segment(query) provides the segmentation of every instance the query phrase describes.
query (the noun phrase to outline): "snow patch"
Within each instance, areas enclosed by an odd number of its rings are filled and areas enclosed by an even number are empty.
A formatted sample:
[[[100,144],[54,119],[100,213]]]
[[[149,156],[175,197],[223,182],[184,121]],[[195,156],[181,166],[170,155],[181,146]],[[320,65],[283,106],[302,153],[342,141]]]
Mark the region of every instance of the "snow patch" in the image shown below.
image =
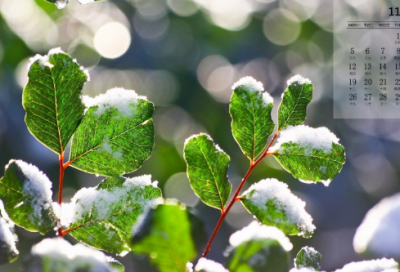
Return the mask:
[[[310,267],[305,267],[301,268],[293,268],[288,272],[315,272],[314,268]]]
[[[82,101],[87,108],[98,106],[97,110],[94,112],[99,116],[104,114],[107,109],[112,108],[116,108],[121,115],[125,117],[131,117],[135,115],[137,111],[136,108],[140,99],[143,100],[147,100],[146,96],[139,96],[135,91],[131,90],[126,90],[122,88],[115,88],[108,90],[105,94],[101,94],[93,98],[88,96],[82,96]]]
[[[195,271],[214,272],[230,272],[226,269],[220,264],[211,260],[209,260],[205,258],[200,258],[195,268]]]
[[[67,227],[72,223],[74,223],[80,220],[96,206],[97,218],[99,220],[104,220],[109,218],[114,207],[127,198],[128,196],[133,198],[133,201],[139,205],[146,206],[149,202],[149,200],[145,199],[141,191],[146,186],[150,186],[157,188],[158,181],[151,182],[151,175],[145,175],[128,179],[127,177],[122,187],[116,187],[108,191],[108,190],[93,188],[83,188],[76,193],[69,203],[63,203],[61,210],[61,224]]]
[[[52,270],[57,271],[72,272],[83,268],[87,269],[89,268],[91,272],[112,272],[116,270],[110,268],[107,261],[109,259],[102,252],[88,247],[81,244],[77,244],[73,246],[68,242],[62,238],[56,238],[50,239],[48,238],[43,240],[32,248],[31,253],[33,256],[46,257],[46,260],[50,261]]]
[[[378,256],[387,257],[400,258],[400,228],[398,227],[400,224],[400,192],[394,195],[383,199],[370,210],[366,215],[362,223],[357,230],[353,242],[354,248],[356,252],[361,253],[368,251]]]
[[[253,77],[247,76],[240,79],[240,80],[233,84],[232,88],[234,91],[237,87],[244,86],[251,92],[253,93],[255,92],[259,92],[262,96],[264,104],[267,105],[271,103],[273,103],[273,99],[269,93],[268,92],[264,92],[264,88],[262,83],[258,81],[256,81]]]
[[[10,219],[4,208],[3,202],[0,199],[0,240],[5,243],[10,247],[11,251],[18,253],[16,246],[17,237],[14,234],[14,227],[15,225]]]
[[[336,270],[335,272],[398,272],[398,264],[395,260],[391,259],[385,259],[384,257],[384,259],[355,262],[350,263],[346,265],[341,269]]]
[[[294,76],[287,81],[287,85],[289,86],[295,83],[300,84],[298,85],[308,84],[312,84],[310,80],[307,78],[305,78],[299,75],[296,75]]]
[[[229,241],[231,246],[235,248],[245,242],[253,240],[273,239],[278,241],[281,245],[285,251],[290,251],[293,247],[289,239],[285,236],[283,232],[275,227],[273,227],[262,225],[256,221],[253,221],[252,223],[240,230],[233,233],[230,237]]]
[[[47,210],[51,207],[52,199],[52,184],[46,175],[35,166],[27,163],[21,160],[10,160],[9,164],[6,167],[8,168],[10,164],[15,162],[24,175],[25,176],[25,180],[22,187],[22,193],[30,197],[29,204],[33,209],[33,213],[28,215],[31,221],[41,221],[42,215],[42,210]],[[20,204],[18,202],[17,206]]]
[[[310,233],[314,231],[315,227],[312,223],[312,218],[305,210],[306,203],[293,194],[286,183],[281,182],[276,179],[265,179],[250,186],[243,194],[247,200],[262,210],[266,209],[269,201],[273,201],[275,207],[279,210],[284,211],[288,218],[288,223],[296,225],[302,230],[298,235],[305,235],[306,233]],[[275,220],[277,223],[282,222],[282,219],[276,218]]]
[[[193,272],[193,264],[191,262],[187,262],[186,265],[186,272]]]
[[[296,126],[288,126],[286,129],[282,130],[276,144],[269,149],[273,152],[278,151],[282,151],[281,146],[285,143],[294,143],[299,144],[300,147],[304,149],[304,153],[308,156],[312,154],[314,149],[321,150],[327,154],[331,153],[332,147],[332,143],[339,144],[339,140],[336,135],[331,132],[325,127],[314,128],[304,125],[300,125]]]

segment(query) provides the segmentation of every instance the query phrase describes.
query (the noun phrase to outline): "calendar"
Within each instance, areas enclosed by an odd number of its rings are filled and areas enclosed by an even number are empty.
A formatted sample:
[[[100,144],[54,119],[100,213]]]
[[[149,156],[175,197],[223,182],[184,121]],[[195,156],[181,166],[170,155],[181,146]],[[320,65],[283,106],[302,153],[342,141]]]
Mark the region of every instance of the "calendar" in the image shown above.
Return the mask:
[[[333,63],[334,73],[333,80],[334,118],[355,118],[359,119],[374,118],[391,119],[400,117],[400,2],[397,0],[397,7],[394,1],[368,0],[334,0],[334,48]]]

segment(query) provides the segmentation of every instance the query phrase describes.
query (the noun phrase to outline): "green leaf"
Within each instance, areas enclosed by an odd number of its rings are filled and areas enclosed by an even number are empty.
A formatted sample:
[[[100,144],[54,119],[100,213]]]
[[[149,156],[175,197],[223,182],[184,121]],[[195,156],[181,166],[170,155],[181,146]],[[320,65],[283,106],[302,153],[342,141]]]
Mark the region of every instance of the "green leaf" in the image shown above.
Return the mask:
[[[328,186],[330,182],[341,170],[345,162],[345,150],[343,146],[338,143],[339,139],[325,127],[315,129],[302,125],[301,126],[289,127],[281,133],[278,143],[270,149],[274,151],[274,156],[283,167],[296,178],[303,182],[308,183],[322,182],[324,185]]]
[[[301,124],[305,121],[306,117],[306,107],[312,100],[313,86],[309,80],[297,75],[288,80],[288,88],[284,91],[281,103],[278,110],[278,130],[282,130],[284,128],[288,126],[292,126]]]
[[[29,80],[23,92],[23,106],[26,111],[25,121],[30,132],[41,142],[56,153],[61,154],[64,150],[74,132],[82,119],[85,107],[81,101],[81,91],[84,84],[87,80],[88,76],[76,62],[72,60],[70,56],[64,53],[59,49],[54,49],[49,51],[48,55],[43,57],[39,55],[32,59],[32,63],[28,74]]]
[[[191,137],[186,140],[184,148],[184,157],[187,164],[187,172],[190,184],[196,194],[205,204],[218,209],[223,209],[229,197],[232,187],[231,183],[228,180],[227,173],[227,169],[230,161],[230,157],[214,143],[210,136],[206,134],[199,134]]]
[[[154,126],[151,117],[154,111],[154,105],[143,97],[139,96],[133,91],[118,89],[113,89],[104,94],[90,100],[90,98],[84,98],[89,100],[88,104],[93,106],[89,108],[79,127],[77,129],[72,141],[70,157],[71,165],[81,170],[96,174],[108,176],[118,176],[135,171],[150,157],[154,143]]]
[[[116,263],[112,258],[108,257],[101,252],[83,245],[81,244],[71,245],[69,242],[62,238],[57,237],[52,239],[48,238],[33,246],[30,256],[24,264],[23,271],[28,272],[35,272],[39,271],[44,272],[91,272],[95,271],[108,272],[120,272],[120,266],[117,268],[110,265],[111,258]]]
[[[253,215],[263,224],[270,226],[274,226],[278,228],[287,235],[301,235],[306,238],[310,238],[316,228],[312,223],[312,218],[305,210],[305,203],[296,196],[288,189],[288,185],[275,179],[266,179],[252,185],[248,190],[244,192],[241,198],[241,202],[249,212]]]
[[[113,253],[120,254],[124,254],[130,250],[128,243],[131,236],[131,230],[133,226],[149,201],[156,198],[161,197],[161,190],[156,186],[156,182],[151,183],[151,176],[147,175],[133,178],[107,178],[95,188],[84,188],[77,192],[69,204],[63,205],[61,223],[70,229],[69,233],[76,239],[93,247]]]
[[[2,201],[0,199],[0,265],[3,264],[10,263],[16,260],[19,256],[19,252],[16,247],[17,238],[15,233],[14,235],[14,223],[9,219],[8,215],[4,209]]]
[[[289,256],[288,251],[292,249],[292,245],[288,239],[283,233],[274,227],[261,226],[259,223],[254,221],[248,226],[232,234],[229,240],[231,245],[227,251],[227,267],[230,272],[287,272],[289,269]]]
[[[312,268],[316,271],[319,271],[321,268],[319,263],[322,257],[322,255],[312,247],[304,246],[298,253],[295,259],[295,267],[299,269],[304,267],[308,268]]]
[[[192,262],[197,255],[194,237],[199,234],[204,233],[203,226],[199,224],[195,225],[191,222],[196,222],[191,219],[194,215],[191,214],[186,207],[178,203],[174,200],[165,200],[158,203],[144,215],[141,222],[135,225],[131,245],[134,254],[144,254],[150,257],[150,262],[158,268],[160,272],[185,272],[187,262]]]
[[[45,174],[38,170],[37,167],[19,160],[11,160],[5,168],[5,174],[0,180],[0,199],[3,200],[5,209],[12,221],[19,226],[31,231],[38,231],[43,234],[54,229],[57,224],[56,218],[52,204],[52,198],[51,183]]]
[[[109,267],[113,269],[114,272],[125,272],[125,267],[118,261],[110,257],[108,257],[107,260]]]
[[[268,136],[271,135],[274,129],[275,125],[271,117],[271,113],[273,105],[273,99],[267,92],[263,92],[263,88],[262,83],[256,81],[250,77],[245,77],[234,85],[234,91],[231,98],[230,107],[230,113],[232,117],[232,132],[235,139],[246,156],[253,161],[259,156],[266,146]]]

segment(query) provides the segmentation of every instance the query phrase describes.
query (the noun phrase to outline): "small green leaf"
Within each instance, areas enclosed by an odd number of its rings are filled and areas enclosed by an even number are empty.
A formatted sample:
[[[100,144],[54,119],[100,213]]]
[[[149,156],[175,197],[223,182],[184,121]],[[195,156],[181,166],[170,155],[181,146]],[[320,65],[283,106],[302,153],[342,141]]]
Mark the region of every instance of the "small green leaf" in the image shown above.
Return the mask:
[[[93,247],[113,253],[120,254],[124,254],[130,250],[128,243],[131,236],[131,230],[133,226],[149,201],[156,198],[161,197],[161,191],[156,185],[157,182],[151,182],[151,176],[147,175],[145,176],[130,178],[107,178],[95,188],[84,188],[77,192],[72,199],[70,204],[63,204],[61,223],[70,229],[69,233],[76,239]]]
[[[227,169],[230,161],[230,157],[214,143],[210,136],[206,134],[201,134],[190,137],[186,140],[184,148],[184,157],[187,164],[187,173],[191,186],[196,194],[205,204],[218,209],[223,209],[229,197],[232,187],[231,183],[228,180],[227,173]]]
[[[56,153],[61,154],[64,150],[74,132],[82,119],[85,108],[81,100],[81,94],[82,88],[88,77],[87,73],[68,55],[63,52],[59,49],[51,49],[46,57],[38,55],[31,59],[31,64],[28,75],[29,80],[23,92],[23,106],[26,111],[25,121],[30,132],[41,142]]]
[[[195,236],[204,233],[202,224],[193,225],[191,219],[194,215],[190,213],[186,207],[178,203],[174,200],[165,200],[158,203],[146,213],[140,222],[134,228],[131,247],[135,254],[144,254],[150,257],[150,262],[158,268],[160,272],[185,272],[187,262],[192,262],[195,258],[197,254],[196,249]]]
[[[0,265],[3,264],[10,263],[16,260],[19,256],[19,252],[16,247],[17,238],[15,233],[14,235],[14,223],[9,219],[8,215],[4,209],[2,201],[0,199]]]
[[[289,189],[287,184],[274,179],[266,179],[252,185],[248,190],[244,192],[241,198],[241,202],[249,212],[253,215],[263,224],[270,226],[274,226],[278,228],[287,235],[301,235],[306,238],[310,238],[316,227],[312,223],[312,218],[305,210],[305,203],[292,193]]]
[[[43,234],[54,229],[57,223],[56,217],[52,205],[52,193],[51,189],[52,185],[46,175],[39,171],[37,167],[19,160],[11,160],[5,168],[5,174],[0,180],[0,199],[3,200],[5,209],[14,223],[30,231],[38,231]]]
[[[306,107],[312,100],[313,86],[310,80],[297,75],[288,80],[288,88],[284,91],[281,103],[278,110],[278,130],[282,130],[284,128],[288,126],[292,126],[301,124],[305,121],[306,117]]]
[[[312,247],[304,246],[298,253],[295,259],[294,263],[296,268],[300,269],[305,267],[306,268],[312,268],[316,271],[319,271],[321,268],[319,263],[322,257],[322,255]]]
[[[125,272],[125,267],[118,261],[113,258],[109,257],[108,256],[107,260],[109,267],[113,269],[113,272]]]
[[[275,125],[271,117],[271,113],[273,105],[273,99],[267,92],[263,92],[264,89],[262,83],[258,82],[254,79],[250,77],[244,77],[233,86],[234,91],[231,98],[230,107],[230,113],[232,117],[232,132],[235,139],[244,153],[249,159],[254,161],[266,147],[268,135],[271,135],[274,129]]]
[[[287,272],[289,269],[289,256],[288,251],[291,250],[292,246],[290,242],[284,234],[274,227],[261,226],[256,222],[250,223],[250,225],[235,233],[229,239],[231,246],[227,251],[228,255],[227,262],[227,267],[230,272]]]
[[[345,162],[345,151],[343,146],[338,143],[339,139],[325,127],[321,127],[317,129],[302,125],[298,126],[290,127],[282,131],[277,143],[270,149],[274,152],[274,156],[283,167],[296,178],[303,182],[308,183],[322,182],[324,185],[328,186],[330,182],[341,170]]]
[[[72,245],[67,241],[58,237],[51,239],[45,239],[32,247],[30,257],[24,264],[23,271],[28,272],[35,272],[39,271],[44,272],[92,272],[96,271],[107,272],[120,272],[119,267],[117,269],[111,266],[109,262],[111,258],[108,257],[101,252],[83,245],[81,244]]]
[[[121,89],[111,89],[107,93],[94,98],[83,97],[86,105],[90,106],[80,125],[77,129],[72,141],[70,157],[71,165],[81,170],[96,174],[108,176],[118,176],[135,171],[150,157],[154,143],[154,126],[151,117],[154,111],[154,105],[144,97],[138,96],[135,92]]]

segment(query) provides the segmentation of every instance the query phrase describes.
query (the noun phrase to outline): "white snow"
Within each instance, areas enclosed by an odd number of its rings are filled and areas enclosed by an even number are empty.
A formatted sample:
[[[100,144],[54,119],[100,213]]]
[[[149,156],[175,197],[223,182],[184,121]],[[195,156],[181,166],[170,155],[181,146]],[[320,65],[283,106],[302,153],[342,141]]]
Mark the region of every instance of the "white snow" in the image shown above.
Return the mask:
[[[57,0],[55,3],[55,4],[58,9],[62,9],[65,8],[69,1],[70,0]]]
[[[294,76],[287,81],[287,85],[289,86],[294,83],[296,83],[300,85],[307,84],[311,84],[311,81],[307,78],[305,78],[299,75],[296,75]]]
[[[305,267],[301,268],[293,268],[288,272],[315,272],[314,268],[310,267]]]
[[[193,272],[193,264],[191,262],[187,262],[186,267],[186,271],[184,272]]]
[[[353,243],[355,251],[359,253],[362,253],[366,251],[370,252],[377,256],[386,257],[400,258],[400,192],[390,197],[384,198],[367,213],[362,223],[357,230],[354,239]]]
[[[207,258],[200,258],[195,268],[195,271],[214,272],[230,272],[226,269],[220,264],[214,261],[206,259]]]
[[[96,219],[101,220],[109,218],[114,207],[127,198],[131,196],[137,205],[145,206],[150,202],[143,197],[141,190],[146,186],[152,186],[157,189],[157,181],[151,182],[151,175],[144,175],[139,177],[127,178],[126,179],[122,187],[116,187],[109,191],[102,189],[97,190],[96,188],[83,188],[76,193],[69,203],[63,203],[61,211],[61,224],[67,227],[72,223],[76,222],[84,218],[85,214],[92,212],[94,207],[96,207],[97,216]]]
[[[48,55],[49,56],[56,54],[65,53],[59,46],[58,48],[54,48],[49,50]]]
[[[267,92],[264,92],[264,88],[262,83],[258,81],[256,81],[253,77],[247,76],[240,79],[240,80],[233,84],[232,88],[234,91],[237,87],[241,86],[245,86],[250,92],[254,93],[255,92],[259,92],[261,96],[262,94],[263,102],[267,105],[273,103],[273,99],[271,95]]]
[[[82,101],[87,108],[98,106],[97,110],[94,112],[99,116],[104,114],[107,109],[112,108],[116,108],[120,114],[126,117],[130,117],[136,115],[136,107],[138,103],[139,99],[146,100],[148,99],[144,96],[138,95],[135,91],[131,90],[126,90],[122,88],[115,88],[108,90],[105,94],[101,94],[93,98],[88,96],[82,96]]]
[[[247,200],[262,210],[266,210],[269,201],[273,201],[274,204],[277,210],[284,211],[287,216],[288,225],[297,225],[302,231],[297,235],[304,235],[309,232],[313,232],[316,228],[312,223],[312,218],[305,210],[306,203],[293,194],[286,183],[281,182],[276,179],[265,179],[254,184],[242,194]],[[281,218],[273,218],[278,223],[283,223]],[[252,195],[248,195],[253,191],[254,191]]]
[[[230,245],[235,248],[247,241],[254,240],[273,239],[278,241],[281,245],[285,251],[290,251],[293,247],[289,239],[285,236],[283,232],[275,227],[273,227],[262,225],[258,221],[253,221],[252,223],[240,230],[232,234],[229,239]]]
[[[110,268],[107,261],[109,259],[102,252],[88,247],[81,244],[72,245],[64,239],[58,237],[51,239],[48,238],[43,240],[32,248],[31,253],[33,256],[48,257],[45,259],[50,260],[51,264],[52,270],[57,271],[71,272],[79,270],[79,268],[89,268],[91,272],[111,272],[115,270]]]
[[[9,218],[4,208],[3,202],[0,199],[0,240],[7,244],[10,248],[11,250],[16,252],[18,253],[16,246],[17,237],[14,235],[13,230],[15,225]]]
[[[52,201],[52,184],[46,175],[35,166],[27,163],[21,160],[10,160],[9,164],[6,167],[8,168],[10,164],[15,162],[20,169],[24,175],[26,179],[23,184],[22,193],[29,196],[30,199],[29,202],[33,209],[33,213],[27,216],[33,221],[40,221],[42,215],[42,211],[50,208]],[[18,203],[17,206],[20,204],[22,203]]]
[[[346,265],[341,269],[336,270],[335,272],[398,272],[398,268],[397,267],[398,265],[396,261],[392,259],[385,259],[384,257],[384,259],[355,262],[350,263]]]
[[[280,132],[280,135],[275,145],[270,148],[271,152],[280,151],[282,144],[287,143],[295,143],[300,145],[300,147],[304,148],[304,152],[307,156],[312,154],[314,149],[321,150],[325,153],[330,154],[332,147],[332,143],[339,144],[339,140],[336,135],[331,132],[325,127],[314,128],[304,125],[299,125],[297,126],[289,126],[285,129]]]

